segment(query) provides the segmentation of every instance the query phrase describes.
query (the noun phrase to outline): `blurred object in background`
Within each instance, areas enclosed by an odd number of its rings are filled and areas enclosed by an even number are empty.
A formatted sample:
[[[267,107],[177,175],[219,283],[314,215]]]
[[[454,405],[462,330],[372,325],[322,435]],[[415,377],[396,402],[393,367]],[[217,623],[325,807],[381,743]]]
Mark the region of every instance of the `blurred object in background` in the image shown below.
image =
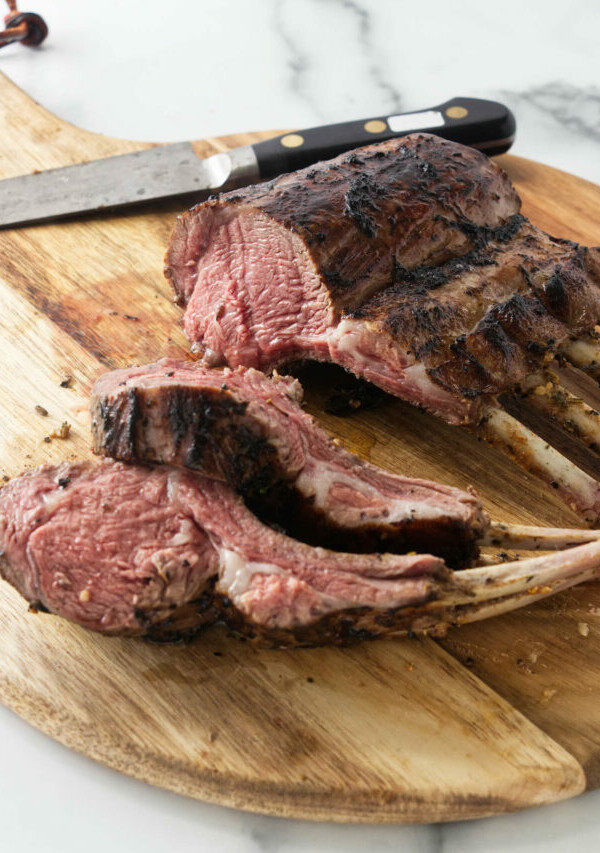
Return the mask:
[[[44,20],[40,15],[30,12],[18,12],[16,0],[7,0],[9,12],[4,19],[6,29],[0,33],[0,48],[16,42],[29,46],[39,46],[46,38],[48,34],[48,29]]]

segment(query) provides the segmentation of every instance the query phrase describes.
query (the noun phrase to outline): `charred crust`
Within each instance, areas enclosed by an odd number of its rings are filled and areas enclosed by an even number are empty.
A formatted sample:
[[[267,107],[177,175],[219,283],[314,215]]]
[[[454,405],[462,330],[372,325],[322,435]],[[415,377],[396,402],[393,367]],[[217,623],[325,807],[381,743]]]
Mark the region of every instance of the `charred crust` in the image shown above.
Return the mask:
[[[498,264],[491,251],[486,253],[481,249],[476,249],[460,257],[452,258],[437,266],[420,266],[410,269],[395,261],[393,264],[391,284],[380,296],[376,296],[373,301],[351,311],[345,312],[345,316],[360,319],[368,318],[373,309],[381,300],[385,299],[386,307],[385,327],[394,336],[401,334],[407,323],[406,311],[410,316],[410,323],[417,333],[436,333],[448,309],[433,300],[428,300],[428,294],[444,285],[478,267],[493,267]]]
[[[222,609],[223,611],[222,598],[214,593],[215,578],[211,578],[205,589],[197,599],[171,609],[168,616],[156,622],[156,613],[139,608],[134,612],[138,631],[144,638],[150,642],[165,644],[187,643],[193,639],[203,630],[223,620]]]
[[[446,217],[440,214],[434,215],[434,220],[447,227],[457,229],[469,238],[474,250],[482,250],[491,243],[505,244],[509,242],[515,237],[525,221],[525,217],[521,213],[513,214],[503,225],[495,227],[482,226],[464,217],[456,219]]]
[[[92,406],[92,424],[94,439],[94,451],[102,454],[127,461],[131,460],[135,454],[135,447],[134,443],[136,423],[139,413],[139,407],[134,389],[119,394],[114,398],[107,396],[95,400]]]
[[[360,166],[364,165],[364,159],[358,156],[357,152],[353,152],[347,156],[344,161],[345,162],[352,165],[356,165]]]
[[[228,390],[192,389],[179,387],[166,389],[167,416],[175,453],[182,453],[181,463],[188,467],[203,470],[208,469],[223,476],[230,485],[240,492],[252,487],[258,490],[264,489],[275,477],[275,462],[276,452],[262,433],[253,427],[246,417],[247,402],[237,400]]]
[[[386,195],[386,189],[380,185],[368,174],[364,174],[352,179],[345,195],[344,215],[352,219],[360,231],[368,238],[374,238],[377,233],[377,224],[375,216],[379,200]]]
[[[365,607],[354,608],[328,614],[309,625],[284,629],[271,628],[255,624],[249,621],[232,606],[222,606],[220,621],[241,639],[251,640],[258,646],[276,649],[299,647],[316,647],[326,645],[348,646],[389,636],[416,636],[415,627],[415,620],[423,609],[410,606],[382,610]],[[417,632],[424,633],[429,629],[439,630],[439,617],[434,620],[422,619],[423,627]],[[433,591],[430,600],[436,599],[436,595]]]
[[[395,260],[392,273],[392,284],[394,286],[394,291],[399,293],[404,289],[410,292],[419,292],[423,293],[429,290],[434,290],[446,283],[449,279],[449,270],[444,266],[430,267],[426,266],[422,266],[412,269],[407,269]]]
[[[544,292],[549,310],[555,315],[560,316],[566,315],[569,305],[569,299],[568,294],[565,288],[560,265],[555,272],[549,279],[544,286]]]
[[[457,357],[457,365],[450,361],[436,367],[428,369],[428,375],[441,386],[454,393],[458,393],[470,400],[483,394],[493,392],[494,384],[483,364],[478,360],[476,356],[467,349],[465,335],[458,337],[449,347],[451,353]]]
[[[392,282],[394,294],[405,289],[412,294],[417,293],[424,294],[429,291],[434,290],[453,279],[461,276],[478,267],[498,266],[492,251],[486,253],[480,247],[458,257],[452,258],[437,266],[420,266],[412,269],[408,269],[395,261],[394,265]]]
[[[157,409],[158,424],[164,423],[171,449],[168,461],[201,471],[205,474],[223,479],[236,490],[250,496],[261,495],[286,475],[279,464],[277,451],[261,426],[246,416],[247,403],[236,398],[224,382],[221,387],[200,389],[168,384],[152,397]],[[146,461],[154,461],[153,448],[139,440],[136,452]]]
[[[249,500],[260,500],[277,484],[289,476],[280,466],[276,449],[265,435],[257,432],[244,422],[228,426],[226,443],[230,450],[225,465],[225,474],[228,482],[244,495]]]
[[[351,290],[356,284],[356,279],[352,279],[344,278],[338,270],[332,269],[322,269],[321,274],[327,283],[328,287],[334,292],[342,292]]]
[[[140,403],[136,389],[130,389],[127,394],[127,400],[128,404],[124,438],[130,456],[133,456],[135,444],[136,429],[137,423],[141,413],[140,408]]]

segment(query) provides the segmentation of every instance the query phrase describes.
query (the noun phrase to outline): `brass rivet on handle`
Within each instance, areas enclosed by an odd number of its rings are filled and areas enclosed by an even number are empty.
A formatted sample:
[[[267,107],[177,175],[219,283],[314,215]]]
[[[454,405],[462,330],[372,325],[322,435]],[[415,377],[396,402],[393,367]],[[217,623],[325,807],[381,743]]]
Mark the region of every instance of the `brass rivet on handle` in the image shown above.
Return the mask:
[[[379,133],[384,131],[388,128],[385,122],[381,120],[371,120],[366,122],[363,129],[369,133]]]
[[[459,106],[455,106],[447,109],[446,114],[449,118],[458,119],[464,118],[468,115],[468,111],[466,108]]]
[[[289,134],[282,137],[280,141],[284,147],[293,148],[301,146],[304,142],[304,138],[298,134]]]

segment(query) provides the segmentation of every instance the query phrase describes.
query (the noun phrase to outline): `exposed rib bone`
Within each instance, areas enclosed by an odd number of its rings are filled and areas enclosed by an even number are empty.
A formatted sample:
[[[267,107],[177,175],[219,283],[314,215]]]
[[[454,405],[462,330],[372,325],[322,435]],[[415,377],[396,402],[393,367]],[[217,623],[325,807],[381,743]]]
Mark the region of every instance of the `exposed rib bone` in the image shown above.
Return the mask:
[[[547,554],[495,567],[480,566],[474,569],[457,571],[438,589],[439,597],[422,605],[407,609],[405,620],[396,630],[390,632],[390,636],[401,636],[407,633],[423,633],[440,637],[446,634],[448,627],[486,619],[533,604],[542,599],[582,583],[597,580],[600,575],[600,533],[594,541],[559,553]]]
[[[528,471],[548,482],[558,491],[572,509],[582,515],[585,521],[590,524],[597,524],[600,519],[600,484],[512,416],[500,408],[489,407],[479,429],[482,435],[487,441],[503,450]]]
[[[519,555],[515,553],[510,554],[506,552],[501,553],[487,554],[479,554],[478,563],[481,566],[493,566],[508,562],[513,562],[519,559]]]
[[[511,596],[527,592],[531,594],[543,593],[545,587],[550,587],[556,582],[588,570],[600,568],[600,540],[566,550],[505,564],[493,568],[483,567],[463,570],[453,574],[450,591],[439,600],[446,606],[472,603]]]
[[[600,531],[591,529],[550,528],[520,525],[512,525],[499,522],[491,522],[481,543],[482,546],[490,546],[500,548],[513,548],[525,550],[551,550],[567,548],[594,541],[600,540]]]
[[[447,591],[436,600],[416,609],[410,622],[412,631],[443,635],[449,625],[458,625],[488,618],[526,606],[572,586],[598,578],[600,570],[600,540],[561,553],[541,556],[518,562],[504,565],[494,570],[484,567],[456,572]]]
[[[457,624],[463,624],[493,617],[534,603],[576,585],[596,579],[598,575],[598,569],[592,568],[545,587],[541,588],[539,592],[528,591],[519,595],[503,598],[487,603],[471,607],[457,608],[457,612],[453,622]]]
[[[600,341],[594,332],[587,337],[569,341],[561,347],[561,353],[574,365],[595,378],[600,380]]]
[[[520,390],[524,397],[536,408],[550,416],[564,427],[567,431],[581,439],[593,450],[600,451],[600,413],[573,394],[561,383],[557,374],[549,370],[527,376],[521,384]]]

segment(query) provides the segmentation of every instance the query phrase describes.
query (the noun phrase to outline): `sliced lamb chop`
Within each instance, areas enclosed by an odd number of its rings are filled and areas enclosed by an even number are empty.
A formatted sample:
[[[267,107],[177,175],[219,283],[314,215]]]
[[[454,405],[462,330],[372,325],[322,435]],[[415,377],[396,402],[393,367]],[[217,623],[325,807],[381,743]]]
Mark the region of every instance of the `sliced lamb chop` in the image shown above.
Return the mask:
[[[588,336],[600,320],[600,251],[546,235],[519,214],[520,202],[505,173],[481,153],[435,137],[419,134],[367,147],[263,185],[220,196],[192,209],[177,220],[165,266],[179,302],[186,305],[184,324],[187,335],[205,362],[268,368],[299,358],[333,361],[386,390],[447,420],[474,429],[486,422],[483,434],[491,438],[490,413],[496,409],[498,397],[545,368],[557,353],[594,362],[590,345],[584,354],[572,341]],[[589,488],[578,494],[576,471],[569,475],[568,500],[578,507],[589,500]],[[594,524],[600,519],[600,499],[596,498],[584,516]],[[547,461],[539,458],[530,468],[547,469]]]
[[[379,636],[397,636],[412,631],[441,633],[448,627],[515,608],[597,575],[600,565],[600,540],[564,552],[496,567],[484,567],[451,573],[440,559],[430,555],[344,554],[302,544],[262,525],[226,485],[192,472],[166,466],[148,467],[105,460],[98,464],[80,463],[42,468],[19,477],[0,490],[0,572],[35,608],[55,613],[89,629],[108,634],[144,635],[159,641],[188,637],[200,628],[221,620],[251,637],[258,636],[275,645],[338,643]]]
[[[253,623],[287,628],[311,624],[326,614],[357,608],[391,609],[423,603],[439,594],[441,584],[450,576],[441,559],[428,555],[361,555],[333,552],[300,543],[261,524],[224,483],[168,466],[148,467],[105,460],[99,464],[81,463],[42,468],[14,480],[0,490],[0,541],[3,576],[37,607],[61,615],[88,628],[108,634],[144,634],[172,636],[178,629],[181,615],[186,631],[217,619],[225,597]],[[218,574],[217,595],[212,586]]]
[[[135,467],[109,462],[98,465],[83,462],[55,467],[46,466],[12,480],[0,490],[0,572],[35,608],[53,612],[93,630],[111,634],[141,634],[151,625],[176,622],[180,608],[190,601],[206,601],[205,596],[218,569],[219,559],[205,532],[192,521],[191,513],[174,502],[169,470]],[[215,620],[209,606],[197,619],[197,625],[205,618]]]
[[[263,518],[284,528],[290,534],[304,541],[346,551],[431,551],[455,568],[473,565],[478,541],[488,521],[475,495],[425,480],[408,478],[386,472],[348,452],[331,439],[299,405],[303,393],[299,381],[286,377],[270,379],[256,369],[218,370],[166,359],[150,366],[121,369],[101,376],[92,392],[92,425],[95,452],[124,461],[159,462],[185,466],[223,480],[243,495],[249,506]]]
[[[297,379],[276,375],[273,379],[251,368],[217,370],[194,363],[163,359],[155,364],[112,371],[103,375],[93,387],[91,402],[94,451],[124,461],[176,464],[227,482],[266,517],[286,525],[289,531],[319,545],[364,546],[367,538],[374,551],[426,550],[444,558],[451,569],[474,563],[479,545],[548,551],[594,541],[600,535],[592,531],[515,526],[489,520],[475,494],[428,481],[409,478],[387,472],[344,450],[338,440],[332,440],[299,405],[303,391]],[[596,500],[600,485],[550,448],[541,450],[542,440],[501,409],[489,410],[485,428],[490,430],[490,441],[505,441],[507,453],[522,453],[524,465],[528,456],[546,458],[547,467],[537,472],[567,494],[576,487],[588,499],[578,507],[584,514]],[[479,562],[506,562],[485,554]],[[572,482],[573,470],[580,479]]]

